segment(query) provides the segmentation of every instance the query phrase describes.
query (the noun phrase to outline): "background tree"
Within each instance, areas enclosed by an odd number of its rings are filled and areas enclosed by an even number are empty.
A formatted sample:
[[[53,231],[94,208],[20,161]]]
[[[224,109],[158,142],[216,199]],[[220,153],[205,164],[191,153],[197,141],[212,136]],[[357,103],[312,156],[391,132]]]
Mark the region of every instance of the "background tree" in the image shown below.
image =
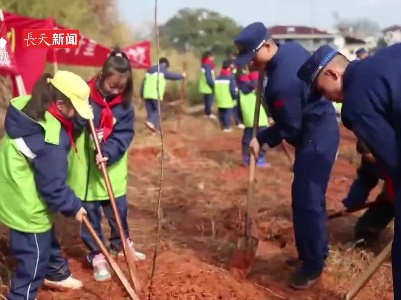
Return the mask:
[[[177,49],[193,51],[198,54],[207,50],[213,50],[217,56],[225,56],[227,52],[234,52],[233,40],[235,36],[242,28],[236,21],[226,16],[224,16],[216,12],[205,9],[193,9],[185,8],[180,10],[162,26],[160,26],[160,31],[162,39],[161,43],[165,47],[173,47]]]

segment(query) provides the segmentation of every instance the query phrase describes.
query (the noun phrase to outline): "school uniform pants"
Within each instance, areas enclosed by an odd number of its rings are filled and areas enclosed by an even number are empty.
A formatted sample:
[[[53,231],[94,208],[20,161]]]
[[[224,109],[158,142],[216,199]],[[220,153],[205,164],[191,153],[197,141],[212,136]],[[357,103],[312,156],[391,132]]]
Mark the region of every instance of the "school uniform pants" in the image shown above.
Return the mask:
[[[243,160],[245,164],[249,164],[250,162],[250,154],[249,145],[252,139],[252,132],[253,128],[248,127],[244,129],[242,139],[242,150]],[[258,162],[260,163],[265,162],[266,152],[266,151],[261,148],[259,152]],[[262,131],[267,127],[263,126],[262,126],[258,128],[258,132]]]
[[[105,239],[102,227],[102,210],[111,228],[110,242],[110,248],[118,252],[122,250],[122,242],[119,233],[118,228],[110,201],[106,200],[101,201],[83,201],[82,204],[87,212],[87,216],[98,236],[105,245]],[[84,243],[89,249],[88,259],[90,263],[97,254],[101,253],[100,249],[85,226],[81,226],[81,237]],[[128,218],[128,203],[126,195],[115,198],[124,231],[126,237],[129,238],[129,229],[127,220]]]
[[[240,112],[240,109],[238,105],[235,105],[233,108],[233,114],[234,120],[236,125],[242,124],[243,123],[242,116]]]
[[[377,163],[367,161],[362,158],[360,166],[357,171],[357,177],[352,184],[349,191],[347,197],[343,201],[343,203],[346,208],[350,208],[355,207],[362,204],[366,202],[371,191],[378,183],[380,176],[380,171]]]
[[[334,113],[319,118],[304,129],[302,140],[297,144],[296,149],[294,167],[294,178],[292,186],[292,198],[293,220],[296,246],[298,251],[299,258],[302,262],[301,272],[310,273],[320,272],[324,266],[324,262],[329,250],[328,245],[328,235],[326,225],[327,217],[325,196],[331,171],[333,166],[338,148],[339,140],[339,131],[337,122]]]
[[[44,278],[53,281],[61,281],[71,276],[68,261],[63,255],[53,227],[51,230],[41,233],[28,233],[10,229],[10,247],[13,256],[17,259],[18,263],[13,274],[10,291],[8,296],[8,300],[32,300],[37,298],[37,294],[39,287],[43,284]]]
[[[159,129],[159,100],[151,99],[145,99],[145,106],[147,114],[147,121],[153,124],[156,129]]]
[[[232,108],[218,108],[218,110],[219,120],[222,128],[225,129],[230,129],[231,127],[231,122],[232,112],[233,112]]]
[[[204,115],[206,116],[210,116],[212,113],[212,108],[214,100],[214,95],[212,94],[204,94]]]

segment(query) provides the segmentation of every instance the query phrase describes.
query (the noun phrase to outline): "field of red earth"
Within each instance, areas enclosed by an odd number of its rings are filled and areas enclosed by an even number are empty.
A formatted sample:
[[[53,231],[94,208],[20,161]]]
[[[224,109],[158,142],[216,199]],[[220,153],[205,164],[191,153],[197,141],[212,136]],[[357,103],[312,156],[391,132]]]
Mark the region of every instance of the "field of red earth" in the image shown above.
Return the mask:
[[[182,118],[180,132],[174,132],[177,122],[171,119],[164,122],[165,141],[164,174],[162,197],[161,242],[152,292],[148,292],[157,221],[156,212],[160,171],[161,144],[159,136],[150,136],[143,125],[143,118],[138,118],[136,126],[137,133],[129,153],[129,172],[130,231],[138,249],[145,252],[149,258],[145,261],[136,263],[144,288],[139,298],[157,300],[177,299],[186,300],[204,300],[323,299],[340,299],[351,286],[353,281],[391,239],[391,230],[384,233],[373,250],[342,250],[341,245],[351,240],[357,214],[333,220],[328,223],[331,239],[331,251],[324,274],[319,282],[308,291],[297,292],[287,287],[287,278],[294,268],[286,264],[286,260],[296,255],[292,229],[281,230],[291,226],[291,184],[293,175],[290,171],[291,164],[280,148],[268,152],[268,160],[272,165],[270,169],[257,170],[256,197],[258,212],[255,218],[255,234],[261,241],[252,271],[246,279],[236,277],[229,272],[227,266],[237,237],[243,230],[248,174],[247,168],[241,166],[241,130],[237,129],[231,133],[222,133],[215,122],[197,116],[186,116]],[[116,277],[111,282],[99,283],[94,281],[91,270],[85,259],[85,249],[79,237],[79,226],[76,222],[59,217],[56,224],[59,239],[71,266],[74,276],[84,282],[84,289],[77,291],[59,291],[44,289],[39,293],[39,300],[58,299],[129,299]],[[351,133],[342,128],[342,138],[338,157],[331,178],[327,199],[328,210],[336,210],[342,208],[341,201],[346,194],[355,175],[358,157],[354,152],[356,140]],[[386,262],[355,299],[392,299],[391,264]],[[4,293],[9,282],[10,271],[15,263],[10,257],[7,245],[7,229],[1,228],[1,272]],[[126,271],[126,265],[122,260],[120,266]]]

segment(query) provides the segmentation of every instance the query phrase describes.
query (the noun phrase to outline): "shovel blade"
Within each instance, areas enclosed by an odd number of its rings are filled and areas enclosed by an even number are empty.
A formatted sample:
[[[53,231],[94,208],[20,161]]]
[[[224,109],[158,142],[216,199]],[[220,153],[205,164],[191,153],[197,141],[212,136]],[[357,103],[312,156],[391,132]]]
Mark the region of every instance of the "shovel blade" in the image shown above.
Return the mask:
[[[242,237],[237,241],[237,246],[232,255],[230,263],[230,269],[242,275],[242,276],[246,276],[250,271],[254,262],[259,242],[259,239],[252,237]]]

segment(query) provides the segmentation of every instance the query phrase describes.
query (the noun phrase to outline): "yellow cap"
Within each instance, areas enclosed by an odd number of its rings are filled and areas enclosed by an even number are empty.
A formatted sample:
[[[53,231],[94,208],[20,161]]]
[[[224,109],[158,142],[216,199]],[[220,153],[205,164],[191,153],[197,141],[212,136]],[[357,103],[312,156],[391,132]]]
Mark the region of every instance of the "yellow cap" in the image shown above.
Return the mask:
[[[90,87],[88,85],[81,77],[71,72],[67,71],[59,70],[54,74],[53,78],[47,80],[51,84],[67,97],[71,102],[78,114],[83,118],[89,120],[93,120],[94,118],[93,112],[89,104]]]

